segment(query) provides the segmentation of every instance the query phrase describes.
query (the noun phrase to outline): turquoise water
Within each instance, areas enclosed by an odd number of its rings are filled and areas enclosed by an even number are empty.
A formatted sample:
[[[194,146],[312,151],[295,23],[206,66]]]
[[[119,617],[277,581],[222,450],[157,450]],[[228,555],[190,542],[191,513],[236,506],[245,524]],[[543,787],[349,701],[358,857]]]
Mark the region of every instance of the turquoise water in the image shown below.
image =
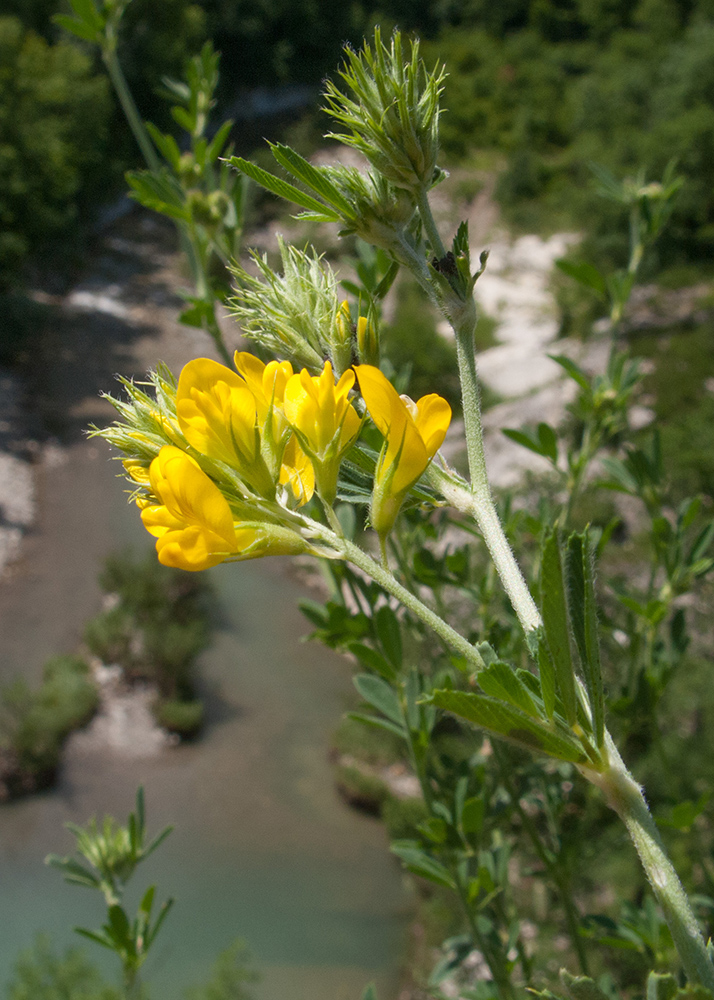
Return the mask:
[[[0,808],[0,983],[8,976],[14,955],[42,929],[62,944],[72,941],[72,925],[98,926],[103,911],[91,892],[63,884],[59,873],[42,865],[47,851],[70,852],[73,840],[61,825],[109,812],[123,818],[131,808],[137,784],[145,785],[150,828],[175,823],[175,832],[138,875],[138,887],[156,881],[160,898],[175,895],[177,902],[145,971],[154,1000],[175,1000],[183,986],[204,978],[214,955],[238,936],[248,941],[263,979],[257,990],[260,1000],[289,994],[292,1000],[346,1000],[358,997],[367,981],[376,980],[382,998],[394,995],[405,907],[399,870],[390,857],[382,825],[347,809],[335,794],[327,753],[328,737],[351,693],[348,665],[324,649],[298,640],[307,628],[295,605],[301,592],[282,562],[268,560],[212,570],[221,610],[221,624],[201,666],[209,704],[209,726],[202,741],[140,762],[71,748],[57,790]],[[1,677],[38,675],[47,655],[76,648],[84,621],[98,609],[100,596],[94,579],[103,554],[126,541],[144,547],[148,543],[133,509],[127,508],[104,449],[85,442],[66,449],[64,461],[41,472],[42,518],[12,579],[0,585]],[[111,971],[112,956],[102,966]]]

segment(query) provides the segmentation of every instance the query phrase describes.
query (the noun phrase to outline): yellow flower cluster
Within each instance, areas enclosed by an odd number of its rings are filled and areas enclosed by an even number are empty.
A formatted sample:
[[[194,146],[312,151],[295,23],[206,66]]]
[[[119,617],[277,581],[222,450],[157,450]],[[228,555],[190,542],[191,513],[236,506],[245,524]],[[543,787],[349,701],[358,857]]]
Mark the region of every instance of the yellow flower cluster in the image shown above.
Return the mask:
[[[336,382],[329,360],[315,377],[306,369],[294,373],[289,361],[264,363],[246,351],[235,354],[235,370],[203,357],[184,366],[173,399],[162,381],[163,413],[136,389],[134,410],[120,403],[120,411],[134,423],[104,434],[127,454],[124,464],[129,477],[140,487],[139,503],[143,524],[155,538],[159,560],[166,565],[197,571],[225,561],[307,551],[309,544],[300,529],[307,522],[289,511],[307,503],[316,492],[327,507],[334,504],[341,461],[358,438],[363,422],[349,398],[357,376],[364,401],[385,442],[377,464],[371,510],[371,522],[383,540],[390,531],[408,490],[415,484],[442,442],[452,414],[447,402],[435,394],[414,402],[398,394],[378,368],[363,364],[347,370]]]

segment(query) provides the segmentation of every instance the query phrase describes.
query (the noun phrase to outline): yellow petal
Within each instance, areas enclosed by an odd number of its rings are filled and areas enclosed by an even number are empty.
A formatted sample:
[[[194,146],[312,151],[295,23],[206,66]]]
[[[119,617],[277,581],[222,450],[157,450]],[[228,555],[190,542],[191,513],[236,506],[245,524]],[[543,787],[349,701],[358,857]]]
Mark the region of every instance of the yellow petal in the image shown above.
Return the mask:
[[[200,527],[223,539],[225,544],[230,547],[235,545],[235,534],[232,515],[229,505],[217,487],[190,456],[171,446],[164,446],[150,466],[150,478],[152,491],[163,503],[168,513],[176,522]],[[141,515],[155,524],[157,515],[148,515],[148,507]],[[171,526],[167,515],[163,523]]]
[[[448,402],[437,394],[430,394],[421,398],[416,404],[418,413],[415,421],[418,430],[424,442],[430,460],[442,444],[451,421],[452,411]]]
[[[300,446],[297,438],[294,434],[290,439],[285,449],[280,475],[280,483],[289,485],[300,507],[309,501],[314,493],[315,483],[315,475],[312,463]]]
[[[259,446],[257,431],[257,411],[255,398],[244,380],[238,374],[210,359],[196,359],[187,364],[181,372],[177,393],[177,413],[181,430],[190,444],[202,453],[230,465],[251,463],[257,458]]]

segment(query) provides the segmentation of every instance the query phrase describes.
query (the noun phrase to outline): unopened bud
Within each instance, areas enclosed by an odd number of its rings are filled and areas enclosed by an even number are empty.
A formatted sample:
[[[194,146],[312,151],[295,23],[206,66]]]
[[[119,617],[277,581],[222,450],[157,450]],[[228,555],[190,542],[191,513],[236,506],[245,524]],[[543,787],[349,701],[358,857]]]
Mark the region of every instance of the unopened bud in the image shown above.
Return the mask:
[[[379,345],[379,334],[375,316],[360,316],[357,323],[357,349],[360,362],[378,367],[380,350]]]

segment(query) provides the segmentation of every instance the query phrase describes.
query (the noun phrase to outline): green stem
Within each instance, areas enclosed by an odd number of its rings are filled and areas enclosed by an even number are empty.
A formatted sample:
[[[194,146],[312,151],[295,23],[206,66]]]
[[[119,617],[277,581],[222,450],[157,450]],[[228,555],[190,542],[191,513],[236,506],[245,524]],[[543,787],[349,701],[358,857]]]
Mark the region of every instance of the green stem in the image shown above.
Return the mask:
[[[346,539],[340,539],[335,536],[329,540],[338,551],[342,550],[346,558],[356,566],[364,571],[381,586],[395,597],[429,627],[453,649],[464,657],[477,670],[485,669],[485,664],[478,650],[454,629],[396,580],[392,573],[381,566],[358,546]]]
[[[441,259],[445,257],[446,251],[435,223],[431,210],[428,199],[427,189],[423,187],[419,189],[417,197],[417,202],[419,214],[433,253],[437,258]]]
[[[115,44],[109,39],[102,49],[103,59],[116,93],[128,122],[146,163],[150,170],[159,171],[161,167],[160,160],[139,113],[117,57]]]
[[[663,912],[686,974],[689,981],[714,991],[714,969],[696,919],[686,894],[665,849],[640,787],[628,772],[610,737],[606,734],[607,746],[612,764],[608,770],[598,773],[581,767],[582,774],[603,791],[610,806],[622,819],[635,846],[656,898]]]
[[[526,637],[542,626],[542,619],[503,530],[487,484],[485,491],[469,490],[467,483],[459,483],[453,473],[446,472],[437,466],[432,466],[430,477],[448,503],[474,518],[483,537],[504,588],[517,615]]]

